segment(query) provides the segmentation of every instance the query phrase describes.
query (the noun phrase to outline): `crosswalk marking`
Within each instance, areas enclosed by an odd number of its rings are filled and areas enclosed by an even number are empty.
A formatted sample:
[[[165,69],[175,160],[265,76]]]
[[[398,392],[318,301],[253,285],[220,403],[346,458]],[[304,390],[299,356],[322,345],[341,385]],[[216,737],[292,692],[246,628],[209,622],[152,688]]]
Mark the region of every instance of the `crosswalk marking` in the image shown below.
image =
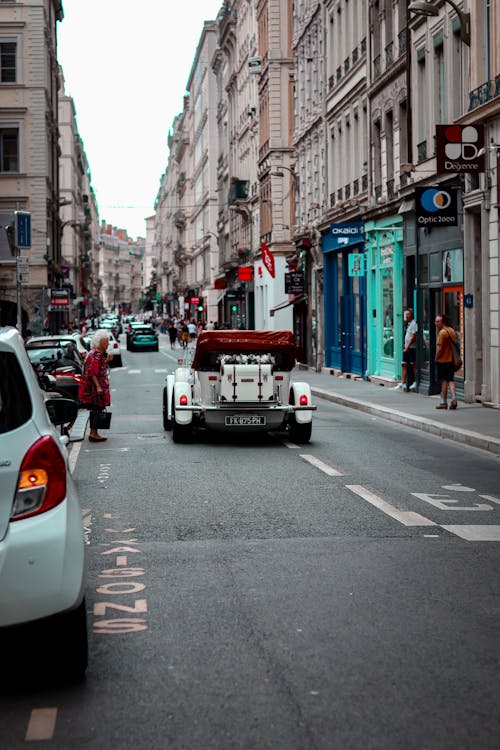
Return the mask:
[[[154,373],[166,373],[169,371],[166,369],[154,369]]]
[[[389,516],[406,526],[437,526],[434,522],[417,513],[411,511],[407,511],[397,508],[384,499],[368,490],[362,486],[358,485],[346,485],[346,488],[359,496]]]
[[[330,476],[343,476],[341,472],[329,465],[312,455],[306,454],[301,454],[300,457],[326,474]]]
[[[129,371],[128,369],[128,374],[141,374],[142,372],[142,370],[138,369],[130,369]]]
[[[442,528],[467,541],[500,541],[500,525],[443,525]]]

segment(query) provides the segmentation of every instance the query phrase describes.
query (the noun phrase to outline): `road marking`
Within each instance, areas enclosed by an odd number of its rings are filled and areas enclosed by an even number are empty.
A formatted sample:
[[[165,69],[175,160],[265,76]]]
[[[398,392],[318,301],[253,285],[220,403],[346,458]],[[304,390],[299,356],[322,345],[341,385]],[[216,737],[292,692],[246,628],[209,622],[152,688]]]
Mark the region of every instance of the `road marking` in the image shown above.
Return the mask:
[[[436,526],[437,524],[415,512],[407,511],[397,508],[384,499],[368,490],[362,486],[358,485],[347,485],[345,487],[382,511],[389,516],[406,526]]]
[[[442,495],[423,493],[410,493],[415,497],[432,505],[440,510],[469,511],[479,511],[481,512],[494,510],[492,506],[482,503],[474,503],[468,506],[464,505],[456,505],[462,501],[455,499],[447,495]]]
[[[469,541],[500,541],[500,525],[443,525],[442,528],[463,539]]]
[[[128,369],[128,374],[141,374],[142,372],[142,370],[138,369],[130,369],[129,371]]]
[[[169,371],[166,369],[154,369],[154,373],[166,373]]]
[[[478,496],[482,498],[483,499],[485,499],[500,505],[500,499],[497,498],[491,495],[483,494]]]
[[[299,446],[290,442],[286,441],[283,443],[287,448],[292,449],[299,449]]]
[[[330,476],[344,476],[341,472],[334,468],[312,455],[306,454],[301,454],[300,457],[326,474]]]
[[[71,475],[73,474],[76,464],[81,447],[82,443],[78,442],[73,444],[71,452],[69,458],[68,463]]]
[[[42,708],[40,709],[32,709],[25,737],[25,741],[34,741],[49,740],[53,738],[57,716],[58,708]]]

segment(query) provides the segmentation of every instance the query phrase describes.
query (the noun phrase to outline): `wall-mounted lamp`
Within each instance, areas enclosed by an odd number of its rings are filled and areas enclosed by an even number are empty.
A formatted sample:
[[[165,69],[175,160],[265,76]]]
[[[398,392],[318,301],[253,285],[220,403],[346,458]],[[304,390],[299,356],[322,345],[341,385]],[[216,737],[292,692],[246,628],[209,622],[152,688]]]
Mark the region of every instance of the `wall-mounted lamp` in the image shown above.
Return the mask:
[[[468,46],[470,46],[471,40],[471,20],[470,13],[462,12],[452,0],[444,0],[447,2],[453,7],[460,21],[460,37],[462,42]],[[431,2],[424,0],[416,0],[408,5],[408,9],[411,14],[431,17],[435,17],[439,15],[439,9]]]

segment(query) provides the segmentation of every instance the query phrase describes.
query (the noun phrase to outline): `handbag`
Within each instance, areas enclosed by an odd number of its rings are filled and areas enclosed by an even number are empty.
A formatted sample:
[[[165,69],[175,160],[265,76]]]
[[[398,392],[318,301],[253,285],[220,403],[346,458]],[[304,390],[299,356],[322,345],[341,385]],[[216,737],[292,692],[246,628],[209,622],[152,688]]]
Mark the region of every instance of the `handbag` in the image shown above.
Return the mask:
[[[105,410],[94,412],[94,416],[93,420],[95,424],[94,425],[96,429],[110,429],[111,420],[112,412]]]
[[[462,368],[463,362],[461,357],[460,352],[456,343],[451,337],[448,330],[446,330],[449,337],[451,346],[452,354],[452,358],[454,370],[456,372]]]

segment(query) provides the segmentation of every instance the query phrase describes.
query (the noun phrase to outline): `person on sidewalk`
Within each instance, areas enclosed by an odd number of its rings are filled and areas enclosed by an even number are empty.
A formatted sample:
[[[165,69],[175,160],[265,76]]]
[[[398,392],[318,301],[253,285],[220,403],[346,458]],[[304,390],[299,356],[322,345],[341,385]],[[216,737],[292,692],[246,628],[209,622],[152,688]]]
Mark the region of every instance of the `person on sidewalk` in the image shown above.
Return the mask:
[[[436,409],[448,409],[448,387],[452,398],[449,409],[457,409],[456,388],[454,380],[454,368],[451,341],[456,343],[457,337],[456,333],[450,324],[450,320],[444,315],[437,315],[435,319],[435,324],[438,331],[437,346],[435,358],[437,373],[437,377],[441,384],[441,401],[436,407]]]
[[[406,327],[402,363],[402,381],[394,388],[401,391],[402,389],[416,391],[416,343],[418,327],[413,314],[413,310],[409,308],[405,312]],[[408,389],[407,384],[408,368],[410,368],[412,375],[412,382]]]

